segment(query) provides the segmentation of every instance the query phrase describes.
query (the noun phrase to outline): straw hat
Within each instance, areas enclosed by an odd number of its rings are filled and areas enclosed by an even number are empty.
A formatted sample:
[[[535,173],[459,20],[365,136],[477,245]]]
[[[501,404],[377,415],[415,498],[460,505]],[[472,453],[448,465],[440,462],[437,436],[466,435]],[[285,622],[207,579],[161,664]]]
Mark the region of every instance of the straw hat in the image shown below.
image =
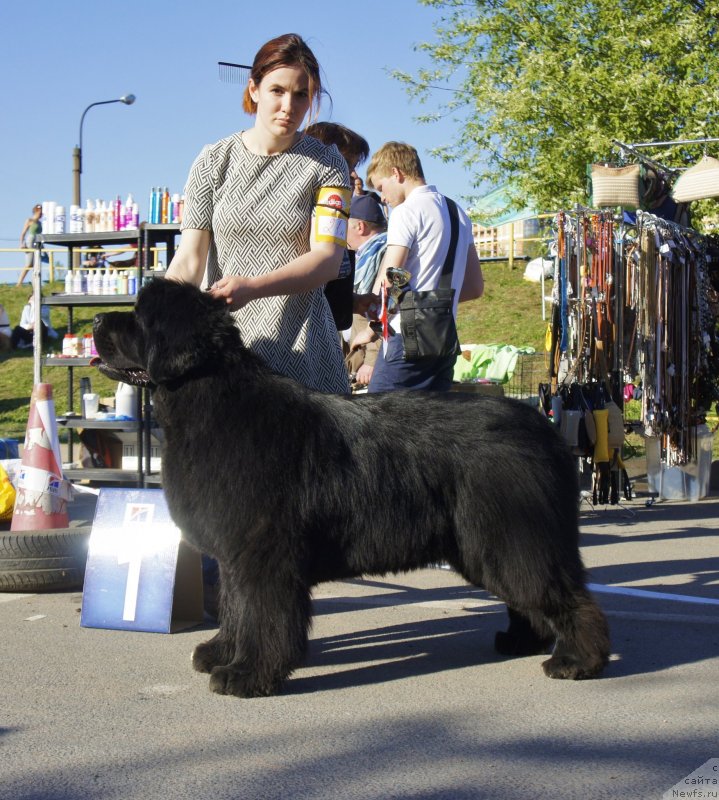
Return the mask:
[[[674,186],[672,192],[673,199],[678,202],[684,202],[715,197],[719,197],[719,161],[715,158],[704,155],[700,162],[688,169],[679,177]]]

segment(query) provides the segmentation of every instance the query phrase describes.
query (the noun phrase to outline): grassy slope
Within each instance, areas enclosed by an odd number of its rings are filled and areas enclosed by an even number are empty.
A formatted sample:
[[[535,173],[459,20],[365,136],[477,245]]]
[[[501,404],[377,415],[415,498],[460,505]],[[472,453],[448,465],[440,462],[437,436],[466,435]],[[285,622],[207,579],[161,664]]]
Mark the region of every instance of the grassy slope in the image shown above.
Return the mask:
[[[541,319],[540,287],[522,280],[523,264],[510,272],[506,265],[492,264],[485,267],[486,291],[482,299],[460,306],[459,323],[460,338],[463,343],[493,343],[497,342],[540,347],[544,337],[544,324]],[[33,372],[33,358],[32,349],[0,354],[0,437],[24,438],[28,414]],[[60,414],[69,408],[67,396],[67,371],[58,367],[43,367],[42,379],[52,384],[56,411]],[[12,325],[17,324],[29,292],[29,286],[18,288],[6,284],[0,286],[0,301],[6,308]],[[94,390],[105,396],[114,394],[115,384],[91,369],[76,369],[75,374],[75,390],[77,394],[80,376],[91,377]],[[73,313],[75,330],[82,333],[90,330],[94,314],[100,309],[76,307]],[[61,307],[51,307],[51,320],[61,337],[67,331],[67,311]],[[62,343],[61,339],[48,342],[48,349],[61,350]],[[62,287],[58,284],[44,288],[44,292],[61,291]],[[76,399],[75,410],[79,410]]]

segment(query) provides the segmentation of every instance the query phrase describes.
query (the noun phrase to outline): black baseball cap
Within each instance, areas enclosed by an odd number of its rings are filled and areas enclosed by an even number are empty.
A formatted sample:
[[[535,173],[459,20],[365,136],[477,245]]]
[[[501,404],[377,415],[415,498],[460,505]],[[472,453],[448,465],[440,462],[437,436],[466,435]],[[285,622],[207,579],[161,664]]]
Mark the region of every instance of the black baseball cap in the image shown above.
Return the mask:
[[[361,220],[372,223],[382,225],[387,222],[380,203],[370,194],[353,196],[351,201],[350,218]]]

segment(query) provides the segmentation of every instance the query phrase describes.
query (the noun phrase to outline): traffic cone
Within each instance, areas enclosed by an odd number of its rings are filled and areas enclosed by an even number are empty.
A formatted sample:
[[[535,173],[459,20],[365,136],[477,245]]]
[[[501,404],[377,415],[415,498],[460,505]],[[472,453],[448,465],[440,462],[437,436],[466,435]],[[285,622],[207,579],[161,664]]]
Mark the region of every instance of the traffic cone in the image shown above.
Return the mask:
[[[11,527],[11,531],[40,530],[69,527],[67,503],[71,496],[71,484],[63,478],[60,449],[51,384],[39,383],[33,389],[22,460],[17,480],[17,491]]]

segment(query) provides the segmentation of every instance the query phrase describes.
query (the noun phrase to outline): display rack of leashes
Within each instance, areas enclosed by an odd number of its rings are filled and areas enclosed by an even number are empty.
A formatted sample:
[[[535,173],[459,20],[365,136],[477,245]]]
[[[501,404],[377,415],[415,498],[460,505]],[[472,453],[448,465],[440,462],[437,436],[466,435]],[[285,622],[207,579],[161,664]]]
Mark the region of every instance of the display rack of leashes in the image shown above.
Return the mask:
[[[696,456],[696,427],[704,422],[717,388],[719,367],[716,322],[719,311],[719,247],[716,240],[639,210],[635,227],[617,219],[611,211],[578,207],[571,212],[561,212],[556,216],[557,264],[548,346],[550,354],[550,383],[539,388],[543,410],[553,417],[576,456],[591,465],[593,503],[619,503],[620,489],[628,500],[632,494],[621,457],[625,428],[623,408],[626,387],[641,398],[640,428],[646,436],[661,437],[661,459],[667,466],[684,465]]]
[[[668,466],[683,466],[697,456],[697,427],[705,422],[719,386],[719,342],[717,338],[717,319],[719,313],[719,239],[715,236],[703,236],[694,230],[643,212],[637,212],[636,238],[627,246],[625,282],[626,305],[633,315],[630,347],[626,357],[627,368],[640,375],[643,386],[641,420],[645,435],[660,438],[662,462]]]

